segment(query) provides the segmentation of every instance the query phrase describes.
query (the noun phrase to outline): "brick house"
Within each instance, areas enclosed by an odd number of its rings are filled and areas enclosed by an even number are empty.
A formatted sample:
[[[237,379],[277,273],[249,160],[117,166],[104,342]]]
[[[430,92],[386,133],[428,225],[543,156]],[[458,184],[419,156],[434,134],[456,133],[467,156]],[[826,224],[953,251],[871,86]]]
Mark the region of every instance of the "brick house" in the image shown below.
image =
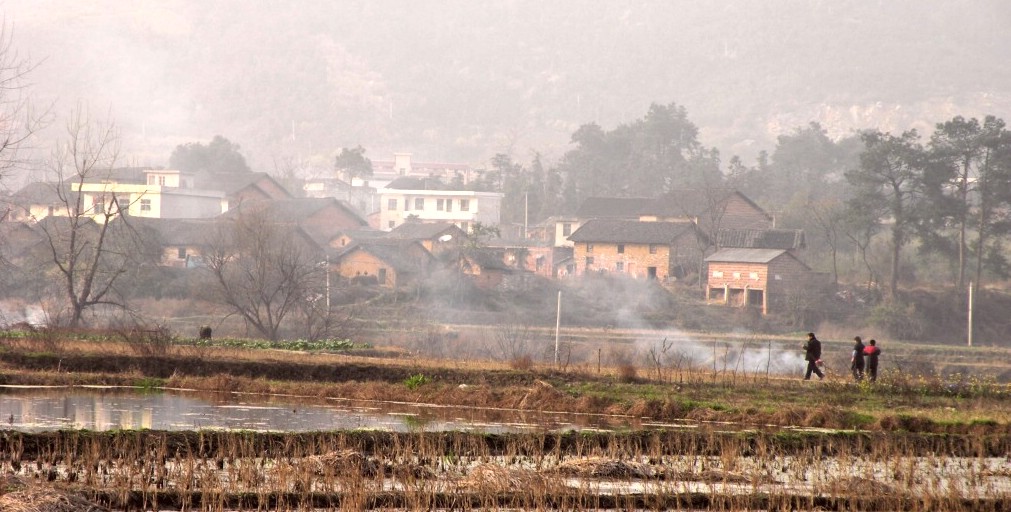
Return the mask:
[[[799,252],[806,248],[806,240],[803,230],[789,229],[725,229],[717,230],[715,238],[715,245],[719,248],[779,249],[785,249],[797,256]]]
[[[642,205],[639,215],[639,220],[656,220],[674,222],[694,222],[707,234],[723,229],[772,229],[774,224],[772,216],[739,191],[732,189],[716,189],[710,190],[681,189],[671,191]]]
[[[244,201],[235,208],[223,214],[222,218],[231,218],[247,213],[264,215],[279,224],[287,224],[307,228],[317,240],[322,239],[328,240],[342,232],[351,229],[362,229],[369,224],[357,211],[345,202],[332,198],[288,198],[288,199]]]
[[[433,256],[418,242],[413,241],[374,239],[354,243],[330,258],[331,264],[340,276],[350,280],[375,284],[379,286],[396,289],[416,283],[427,275],[434,260]]]
[[[573,253],[574,275],[583,275],[589,272],[617,272],[640,278],[665,280],[682,277],[686,268],[695,268],[702,256],[699,243],[701,235],[692,223],[676,222],[646,222],[635,220],[613,219],[594,219],[586,222],[568,238],[574,243]]]
[[[763,314],[768,314],[770,307],[786,299],[792,288],[806,285],[813,282],[817,274],[790,252],[784,249],[762,249],[731,248],[720,250],[706,258],[707,267],[707,278],[706,295],[707,302],[742,307],[754,307],[761,308]]]
[[[408,240],[420,242],[427,250],[436,255],[446,251],[459,248],[468,236],[462,229],[451,223],[445,222],[428,223],[418,222],[408,222],[398,226],[387,233],[387,238],[397,240]]]

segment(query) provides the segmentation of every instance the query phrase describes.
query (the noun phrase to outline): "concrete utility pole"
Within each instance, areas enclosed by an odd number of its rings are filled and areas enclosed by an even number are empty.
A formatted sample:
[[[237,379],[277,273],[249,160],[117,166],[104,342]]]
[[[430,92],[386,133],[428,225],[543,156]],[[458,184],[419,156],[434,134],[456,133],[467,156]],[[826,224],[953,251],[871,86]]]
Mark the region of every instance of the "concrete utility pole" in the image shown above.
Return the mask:
[[[554,363],[557,369],[559,363],[559,341],[560,319],[561,297],[561,291],[559,290],[557,298],[556,322],[555,337]]]
[[[967,330],[967,346],[972,348],[973,332],[973,282],[970,280],[968,290],[968,307]]]

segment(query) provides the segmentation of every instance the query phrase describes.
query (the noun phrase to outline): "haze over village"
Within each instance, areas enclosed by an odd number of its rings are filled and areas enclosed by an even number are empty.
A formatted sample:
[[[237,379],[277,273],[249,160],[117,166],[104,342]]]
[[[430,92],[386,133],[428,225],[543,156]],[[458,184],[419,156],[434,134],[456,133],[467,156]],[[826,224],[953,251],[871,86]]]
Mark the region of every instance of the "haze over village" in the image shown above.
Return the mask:
[[[416,317],[429,350],[450,350],[461,323],[516,327],[485,349],[504,359],[552,355],[524,329],[565,323],[615,329],[787,333],[820,329],[863,329],[900,339],[965,343],[969,293],[982,293],[976,343],[1004,343],[1011,220],[1011,70],[1005,64],[1011,8],[1004,2],[721,1],[717,2],[420,2],[378,1],[255,3],[236,1],[87,2],[10,0],[0,4],[5,16],[0,121],[7,136],[0,179],[2,322],[53,325],[157,324],[190,334],[205,323],[223,332],[273,339],[352,337],[366,323]]]

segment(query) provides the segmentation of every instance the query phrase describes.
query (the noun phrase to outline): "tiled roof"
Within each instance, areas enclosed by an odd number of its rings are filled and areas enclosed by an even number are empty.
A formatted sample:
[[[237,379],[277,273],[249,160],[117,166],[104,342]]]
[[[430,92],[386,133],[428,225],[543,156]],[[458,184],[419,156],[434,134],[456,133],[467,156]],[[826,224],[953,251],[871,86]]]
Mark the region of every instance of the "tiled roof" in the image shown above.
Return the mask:
[[[722,229],[717,232],[717,246],[724,248],[780,249],[798,249],[805,246],[804,230],[770,229],[765,230],[759,229]]]
[[[59,183],[35,182],[26,185],[11,196],[10,201],[11,203],[23,206],[33,205],[49,205],[60,204],[63,202],[60,198],[58,192]],[[74,196],[70,189],[70,184],[65,184],[64,189],[71,202]]]
[[[637,219],[645,206],[653,200],[646,198],[591,197],[584,200],[577,211],[576,216],[581,219],[608,218],[618,218]]]
[[[668,244],[686,232],[694,230],[694,224],[688,223],[660,222],[646,222],[618,219],[592,219],[585,223],[568,237],[569,241],[578,242],[661,244]]]
[[[197,184],[202,189],[220,190],[228,194],[233,194],[250,186],[256,185],[263,180],[268,180],[274,182],[278,189],[282,190],[287,195],[291,196],[286,189],[275,181],[269,174],[261,172],[232,172],[228,173],[210,173],[198,175]]]
[[[437,223],[407,222],[398,226],[388,233],[389,238],[417,240],[430,240],[442,235],[449,231],[456,235],[464,236],[466,234],[462,230],[452,223],[441,222]]]
[[[402,176],[385,185],[385,189],[402,190],[450,190],[444,182],[436,178]]]
[[[479,266],[483,270],[496,270],[510,273],[514,270],[504,262],[505,253],[501,250],[489,248],[482,248],[471,251],[468,255],[468,259]]]
[[[242,202],[236,207],[221,215],[230,219],[246,211],[267,211],[277,222],[286,223],[297,223],[301,222],[323,209],[332,206],[345,210],[348,214],[357,220],[362,227],[369,223],[364,219],[350,206],[346,202],[330,197],[324,198],[292,198],[268,200],[256,200]]]
[[[211,242],[218,232],[218,223],[212,219],[190,219],[156,218],[131,217],[126,221],[135,226],[150,229],[158,233],[162,244],[175,246],[188,245],[202,245]]]
[[[418,258],[408,250],[409,246],[416,245],[428,255],[427,251],[416,242],[401,240],[375,239],[356,242],[341,251],[337,256],[341,258],[355,251],[363,251],[368,253],[388,264],[399,272],[405,271],[410,272],[420,272],[431,258],[430,254],[427,258]]]
[[[655,198],[592,197],[586,199],[580,206],[576,216],[581,219],[604,218],[618,218],[635,219],[645,215],[671,218],[680,217],[699,217],[716,205],[723,204],[733,196],[738,195],[756,209],[765,213],[760,207],[744,195],[733,189],[715,189],[711,190],[689,189],[676,189]]]
[[[706,262],[743,263],[768,263],[780,256],[784,254],[788,254],[786,250],[780,249],[759,249],[737,248],[732,248],[719,250],[705,259]]]

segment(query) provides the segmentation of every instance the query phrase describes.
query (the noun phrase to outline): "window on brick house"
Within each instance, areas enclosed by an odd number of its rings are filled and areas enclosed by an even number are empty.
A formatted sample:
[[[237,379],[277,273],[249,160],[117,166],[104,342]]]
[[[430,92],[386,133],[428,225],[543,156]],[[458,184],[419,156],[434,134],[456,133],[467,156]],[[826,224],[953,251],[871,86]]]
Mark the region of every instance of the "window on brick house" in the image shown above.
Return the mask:
[[[585,259],[585,265],[588,267],[593,265],[594,263],[594,257],[590,256],[587,256]]]
[[[586,250],[587,253],[592,253],[594,248],[593,244],[591,243],[587,243]]]
[[[649,254],[656,254],[658,249],[657,244],[649,244]]]
[[[617,272],[623,272],[624,270],[624,262],[616,262],[616,266],[615,268]]]
[[[617,247],[617,252],[618,254],[622,254],[625,252],[625,248],[624,244],[618,244]]]

